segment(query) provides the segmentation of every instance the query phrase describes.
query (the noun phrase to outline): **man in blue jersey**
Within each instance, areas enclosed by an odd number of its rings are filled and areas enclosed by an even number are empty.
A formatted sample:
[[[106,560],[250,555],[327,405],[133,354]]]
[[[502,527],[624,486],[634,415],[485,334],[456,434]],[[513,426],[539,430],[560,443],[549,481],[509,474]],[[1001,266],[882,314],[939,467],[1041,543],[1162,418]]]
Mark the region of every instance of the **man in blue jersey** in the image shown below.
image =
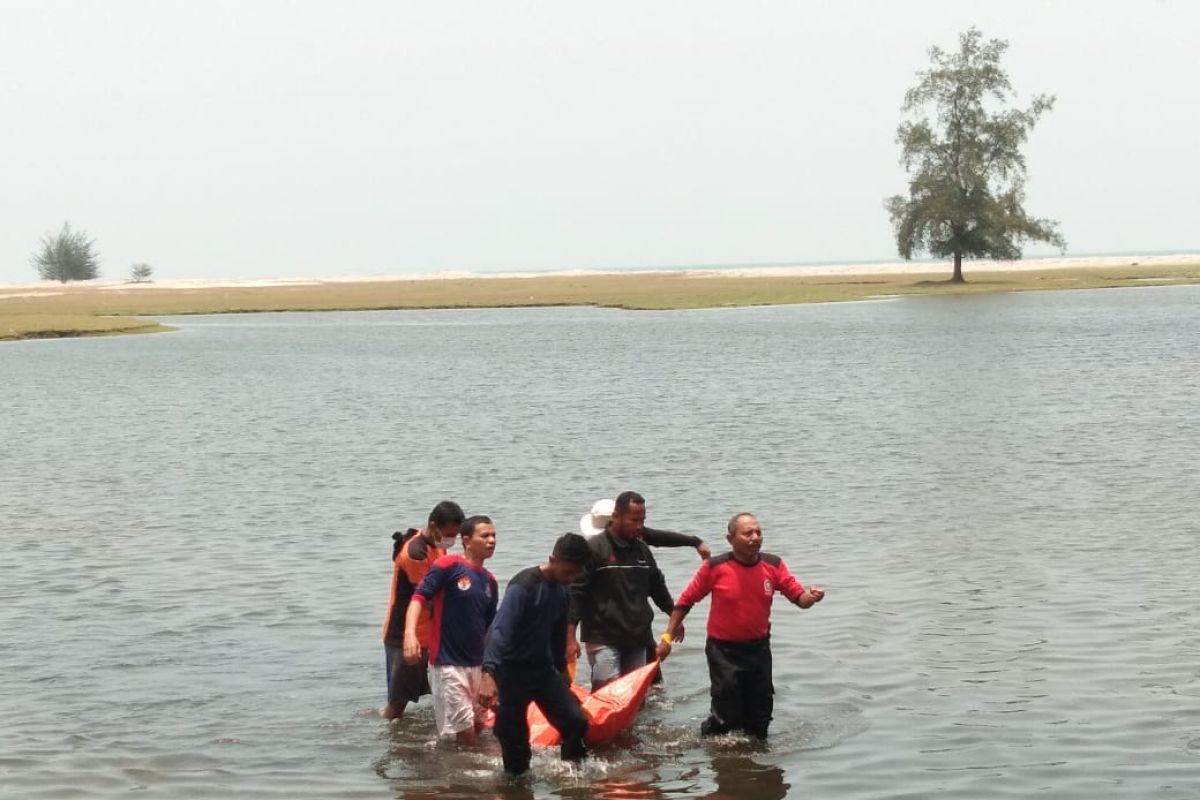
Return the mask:
[[[516,775],[528,770],[531,754],[526,711],[532,700],[561,735],[561,758],[573,761],[585,758],[587,721],[577,698],[571,693],[565,673],[569,598],[568,586],[577,578],[591,554],[584,537],[572,533],[559,537],[547,562],[521,571],[508,582],[504,599],[487,640],[483,661],[483,698],[498,694],[499,701],[494,732],[501,745],[505,771]]]
[[[472,744],[483,722],[484,708],[479,701],[485,638],[497,611],[498,587],[495,578],[482,564],[495,553],[496,530],[489,516],[477,515],[466,518],[461,527],[463,555],[446,555],[435,561],[417,588],[407,611],[404,644],[404,658],[412,665],[420,660],[421,646],[416,630],[416,621],[429,603],[433,605],[433,619],[429,644],[429,675],[437,737],[455,737],[461,744]]]

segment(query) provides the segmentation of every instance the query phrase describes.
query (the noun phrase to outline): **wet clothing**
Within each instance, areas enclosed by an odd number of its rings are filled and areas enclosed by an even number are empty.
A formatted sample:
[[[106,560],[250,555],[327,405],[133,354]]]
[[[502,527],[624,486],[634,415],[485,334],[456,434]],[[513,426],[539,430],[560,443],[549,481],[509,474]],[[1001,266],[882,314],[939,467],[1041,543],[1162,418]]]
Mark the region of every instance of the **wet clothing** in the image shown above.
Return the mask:
[[[482,678],[481,666],[430,666],[429,671],[436,735],[440,737],[451,737],[483,723],[485,712],[478,699]]]
[[[804,587],[790,572],[785,562],[777,556],[761,552],[754,565],[745,565],[735,559],[730,552],[711,558],[702,564],[678,599],[677,606],[688,609],[711,592],[713,596],[706,633],[711,637],[726,641],[747,641],[761,639],[769,635],[769,617],[774,593],[779,591],[793,603],[804,593]]]
[[[520,774],[528,769],[531,756],[527,711],[529,702],[535,702],[547,719],[561,734],[560,756],[564,761],[576,761],[585,757],[587,752],[584,740],[588,724],[579,701],[567,686],[563,674],[544,663],[534,666],[512,662],[503,662],[495,673],[499,701],[494,732],[501,745],[504,770],[511,774]]]
[[[677,608],[688,609],[711,592],[712,602],[708,622],[705,652],[710,676],[710,714],[701,727],[703,735],[718,734],[740,729],[753,736],[766,738],[773,710],[772,658],[769,637],[771,604],[777,591],[794,603],[804,593],[804,587],[791,573],[783,559],[771,554],[760,553],[754,564],[746,565],[736,560],[731,553],[724,553],[703,563],[677,600]]]
[[[495,616],[498,602],[498,587],[495,577],[483,567],[475,568],[463,555],[444,555],[435,561],[416,589],[411,602],[433,605],[433,616],[429,644],[429,663],[434,666],[481,666],[486,634]]]
[[[627,540],[607,531],[588,540],[591,557],[579,579],[571,587],[571,623],[580,622],[582,641],[624,648],[644,647],[652,638],[653,612],[648,602],[651,598],[664,613],[671,613],[674,605],[664,577],[646,543],[639,538]]]
[[[716,735],[739,729],[757,738],[766,738],[773,710],[772,656],[768,637],[750,641],[728,642],[709,637],[706,642],[705,651],[710,677],[710,715],[701,725],[702,735]]]
[[[413,594],[434,561],[446,554],[445,550],[429,543],[414,529],[409,529],[398,542],[399,549],[394,545],[394,562],[389,604],[383,629],[383,641],[388,646],[402,648],[406,613]],[[432,622],[432,614],[422,614],[417,630],[418,639],[423,647],[429,647],[429,632]]]
[[[421,696],[431,694],[431,689],[427,674],[428,658],[428,650],[423,647],[417,664],[407,664],[404,658],[402,648],[385,645],[385,662],[389,705],[401,706],[417,701]]]
[[[487,640],[482,668],[495,677],[499,701],[494,732],[501,745],[504,768],[508,773],[517,774],[527,771],[531,754],[526,713],[529,702],[535,702],[562,736],[561,755],[564,760],[577,760],[587,755],[584,740],[587,723],[578,699],[568,689],[564,677],[567,624],[570,601],[567,588],[549,581],[538,567],[531,567],[516,574],[509,582]]]

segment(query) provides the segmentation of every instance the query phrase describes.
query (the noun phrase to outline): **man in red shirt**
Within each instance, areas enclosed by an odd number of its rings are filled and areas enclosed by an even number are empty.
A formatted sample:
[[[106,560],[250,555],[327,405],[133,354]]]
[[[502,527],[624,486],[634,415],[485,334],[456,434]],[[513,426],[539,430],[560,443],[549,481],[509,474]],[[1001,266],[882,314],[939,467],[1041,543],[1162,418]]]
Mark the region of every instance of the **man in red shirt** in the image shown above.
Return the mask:
[[[754,515],[740,512],[730,519],[727,538],[733,550],[704,562],[678,599],[658,651],[661,658],[669,654],[672,640],[682,629],[682,621],[695,603],[711,593],[713,597],[707,628],[706,654],[710,676],[711,711],[701,727],[702,735],[713,735],[739,729],[757,738],[766,738],[773,708],[772,662],[769,639],[771,605],[776,591],[804,610],[824,598],[824,590],[818,587],[805,588],[791,573],[782,558],[761,551],[762,529]]]

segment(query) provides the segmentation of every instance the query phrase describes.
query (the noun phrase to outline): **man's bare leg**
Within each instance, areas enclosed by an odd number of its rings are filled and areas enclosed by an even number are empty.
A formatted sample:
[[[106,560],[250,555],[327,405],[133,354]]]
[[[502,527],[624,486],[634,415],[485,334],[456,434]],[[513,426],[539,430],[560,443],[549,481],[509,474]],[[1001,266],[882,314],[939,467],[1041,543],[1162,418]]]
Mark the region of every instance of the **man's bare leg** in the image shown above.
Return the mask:
[[[393,720],[400,719],[403,715],[408,702],[402,702],[400,703],[390,703],[386,705],[381,709],[380,713],[383,718],[389,720]]]

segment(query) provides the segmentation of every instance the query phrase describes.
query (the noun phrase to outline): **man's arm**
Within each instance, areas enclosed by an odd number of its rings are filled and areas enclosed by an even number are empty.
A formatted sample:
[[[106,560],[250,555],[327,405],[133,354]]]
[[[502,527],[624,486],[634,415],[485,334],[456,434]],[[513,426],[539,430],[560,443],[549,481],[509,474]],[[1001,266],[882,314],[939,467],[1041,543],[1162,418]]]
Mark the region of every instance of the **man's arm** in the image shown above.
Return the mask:
[[[824,597],[825,591],[819,587],[811,587],[807,589],[792,575],[786,563],[781,559],[777,568],[777,576],[776,585],[789,601],[803,609],[809,608]]]
[[[683,620],[696,602],[708,595],[712,588],[712,571],[709,561],[704,561],[675,603],[669,619],[667,629],[660,641],[656,654],[659,658],[664,658],[670,653],[672,644],[677,641],[683,641],[684,635]]]
[[[421,646],[416,633],[421,613],[426,613],[426,606],[444,586],[451,571],[453,562],[446,563],[439,559],[426,573],[418,585],[406,611],[403,644],[403,657],[408,664],[415,664],[419,661]]]
[[[700,537],[683,534],[672,531],[643,527],[641,537],[646,544],[656,547],[691,547],[696,549],[701,558],[706,559],[712,554]]]
[[[673,612],[675,605],[674,600],[665,582],[665,577],[652,556],[647,552],[647,559],[651,568],[650,596],[659,609],[668,614]]]
[[[487,637],[484,654],[483,667],[484,672],[493,674],[508,654],[522,615],[524,592],[523,587],[510,583],[506,590],[503,601],[500,605]]]
[[[656,647],[656,657],[661,660],[666,658],[670,654],[673,642],[677,640],[682,640],[683,626],[683,620],[690,611],[692,606],[681,606],[677,604],[671,613],[666,630]]]
[[[555,668],[561,674],[566,675],[568,634],[569,604],[564,604],[562,613],[556,621],[552,622],[550,630],[550,646]]]
[[[420,616],[425,610],[423,599],[415,596],[406,610],[403,643],[403,658],[409,664],[415,664],[419,661],[421,647],[416,632]]]
[[[580,654],[580,647],[577,636],[577,630],[580,620],[591,613],[591,585],[593,569],[592,559],[590,557],[580,576],[571,585],[569,589],[569,607],[565,632],[565,639],[564,656],[566,660],[576,660]]]

